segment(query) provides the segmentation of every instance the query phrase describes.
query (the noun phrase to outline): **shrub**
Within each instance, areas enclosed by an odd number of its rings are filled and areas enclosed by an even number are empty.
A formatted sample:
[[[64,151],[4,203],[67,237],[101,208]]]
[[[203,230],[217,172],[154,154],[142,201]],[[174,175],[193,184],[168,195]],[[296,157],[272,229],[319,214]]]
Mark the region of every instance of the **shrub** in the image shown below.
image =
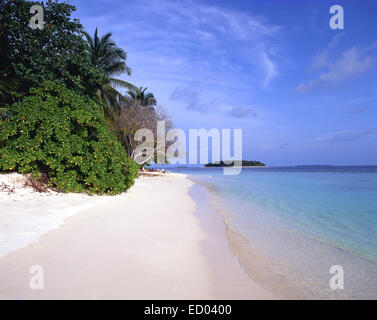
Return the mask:
[[[110,132],[98,105],[94,101],[83,97],[61,85],[46,80],[41,86],[30,90],[30,95],[25,97],[21,101],[9,106],[10,119],[0,123],[0,170],[9,171],[16,171],[20,173],[31,173],[37,178],[42,172],[48,175],[50,185],[64,192],[80,192],[87,190],[92,193],[107,193],[114,194],[122,192],[131,186],[137,174],[138,166],[126,154],[124,149],[112,132]]]

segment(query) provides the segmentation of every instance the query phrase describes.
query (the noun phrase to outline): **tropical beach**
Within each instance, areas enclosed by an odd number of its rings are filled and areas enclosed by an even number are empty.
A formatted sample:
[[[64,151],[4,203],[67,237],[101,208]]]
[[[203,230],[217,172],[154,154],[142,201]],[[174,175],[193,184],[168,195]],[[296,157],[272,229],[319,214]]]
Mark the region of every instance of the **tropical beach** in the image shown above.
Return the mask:
[[[375,196],[377,188],[377,166],[302,166],[276,167],[243,168],[242,173],[235,176],[224,176],[220,168],[198,168],[182,167],[175,169],[188,175],[192,181],[201,186],[208,192],[207,199],[210,206],[222,217],[225,224],[229,247],[249,276],[279,297],[285,299],[375,299],[377,287],[377,244],[374,235],[377,227],[375,216],[377,205]],[[335,262],[343,267],[345,271],[344,280],[347,285],[341,290],[333,290],[329,284],[332,275],[331,269]]]
[[[43,195],[30,191],[27,197],[0,193],[1,248],[0,269],[0,299],[272,299],[276,297],[251,279],[243,269],[229,249],[222,220],[216,222],[216,216],[199,208],[188,193],[193,184],[184,174],[169,174],[139,178],[127,193],[113,197],[82,197],[79,208],[74,206],[74,195]],[[44,290],[32,290],[29,285],[31,275],[28,270],[34,265],[42,265],[44,272]],[[64,212],[69,212],[71,216],[62,221],[56,221],[58,215],[64,217]],[[201,219],[212,221],[204,230]],[[22,188],[17,190],[26,193]],[[17,245],[12,248],[6,245]],[[35,206],[35,201],[41,205]]]
[[[110,0],[106,1],[88,0],[0,0],[0,300],[206,300],[208,314],[231,314],[233,300],[377,300],[377,109],[377,41],[373,30],[377,30],[376,0],[354,1],[259,1],[160,0]],[[219,300],[231,301],[221,312],[211,303]],[[158,315],[147,308],[143,315]]]

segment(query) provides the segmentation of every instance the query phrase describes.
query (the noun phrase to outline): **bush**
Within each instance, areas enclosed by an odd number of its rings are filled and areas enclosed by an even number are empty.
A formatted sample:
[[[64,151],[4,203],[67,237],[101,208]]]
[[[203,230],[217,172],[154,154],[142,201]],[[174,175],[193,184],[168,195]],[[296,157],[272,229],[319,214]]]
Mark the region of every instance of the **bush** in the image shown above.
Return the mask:
[[[137,176],[138,165],[127,156],[124,149],[112,132],[110,132],[98,105],[92,100],[83,98],[73,91],[49,81],[45,81],[40,87],[30,89],[30,96],[24,97],[22,101],[9,106],[10,119],[0,123],[0,170],[9,171],[16,171],[20,173],[31,173],[37,178],[42,172],[48,175],[50,185],[64,192],[82,192],[86,190],[92,193],[107,193],[114,194],[122,192],[129,188],[133,183],[133,179]]]

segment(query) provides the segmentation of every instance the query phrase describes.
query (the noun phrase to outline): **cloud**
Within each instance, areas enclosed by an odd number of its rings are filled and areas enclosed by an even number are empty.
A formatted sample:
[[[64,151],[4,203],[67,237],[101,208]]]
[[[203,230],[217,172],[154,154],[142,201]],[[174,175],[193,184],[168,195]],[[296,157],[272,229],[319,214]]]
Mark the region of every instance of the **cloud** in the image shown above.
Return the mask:
[[[243,107],[233,107],[231,110],[226,113],[227,116],[237,118],[253,117],[257,117],[258,116],[257,113],[249,108]]]
[[[275,146],[274,148],[278,150],[288,149],[290,146],[291,145],[285,142],[281,142],[283,143],[280,143],[276,145]]]
[[[376,100],[376,96],[364,96],[362,97],[358,97],[351,99],[346,100],[345,99],[344,104],[350,105],[344,110],[346,114],[355,115],[363,113],[369,110],[372,104],[369,102]]]
[[[355,46],[346,50],[339,55],[332,56],[331,50],[325,49],[324,51],[320,51],[315,55],[311,64],[309,70],[323,69],[327,70],[321,72],[318,78],[310,80],[308,82],[299,84],[295,89],[297,93],[303,93],[315,88],[325,88],[333,86],[346,80],[354,78],[366,72],[375,66],[377,59],[371,51],[375,48],[375,44],[368,47],[361,47]]]
[[[207,23],[220,32],[225,33],[233,37],[246,40],[254,39],[275,34],[282,28],[280,26],[269,24],[264,18],[248,14],[233,10],[228,10],[213,6],[199,5],[190,4],[192,9],[190,14],[194,13],[197,24],[203,26]]]
[[[365,96],[363,97],[356,98],[350,99],[345,101],[345,103],[350,104],[357,104],[369,102],[377,99],[377,97],[375,96],[369,96],[365,97]]]
[[[318,141],[339,142],[358,140],[357,139],[364,137],[364,136],[375,135],[377,134],[377,128],[373,128],[375,129],[361,130],[348,130],[334,133],[324,137],[318,137],[313,140]]]
[[[99,0],[102,4],[103,10],[80,18],[85,26],[90,25],[93,32],[96,25],[103,26],[101,32],[112,31],[118,43],[129,51],[129,61],[135,72],[145,69],[155,75],[185,75],[188,81],[198,72],[204,69],[218,78],[221,72],[222,79],[229,78],[228,83],[235,82],[236,75],[245,77],[249,86],[255,87],[254,79],[258,79],[261,85],[268,86],[277,75],[278,66],[277,55],[273,53],[279,50],[277,36],[283,31],[283,27],[269,22],[264,16],[254,14],[235,9],[226,8],[214,3],[205,4],[197,1],[185,0],[180,1],[168,0],[145,0],[118,2],[116,11],[109,5],[107,1]],[[94,4],[88,7],[89,12],[93,6],[98,8],[97,1],[85,1]],[[174,62],[170,66],[169,61]]]
[[[317,51],[310,65],[309,66],[309,71],[317,70],[322,68],[328,66],[331,56],[331,54],[337,51],[337,47],[339,42],[339,39],[345,35],[345,33],[340,33],[336,35],[335,35],[332,39],[328,46],[324,49],[320,50]]]
[[[203,89],[200,88],[200,84],[194,80],[192,83],[187,86],[183,86],[175,88],[175,89],[170,96],[170,99],[184,103],[187,110],[197,111],[203,113],[210,111],[215,109],[215,99],[203,98],[206,93]]]
[[[348,108],[345,110],[346,113],[351,115],[355,115],[360,114],[366,112],[369,108],[365,106],[364,107],[360,107]]]
[[[269,57],[266,52],[262,52],[261,55],[262,64],[265,70],[265,75],[263,83],[264,83],[264,86],[268,86],[268,85],[272,79],[276,77],[277,75],[276,65],[273,62]]]
[[[258,114],[253,110],[249,108],[245,107],[231,107],[223,105],[223,106],[218,105],[217,101],[213,98],[212,93],[205,89],[203,83],[198,80],[193,80],[189,85],[176,87],[170,96],[171,100],[182,102],[187,110],[200,112],[204,114],[211,111],[215,111],[219,114],[222,114],[227,117],[238,118],[254,117],[258,117]]]

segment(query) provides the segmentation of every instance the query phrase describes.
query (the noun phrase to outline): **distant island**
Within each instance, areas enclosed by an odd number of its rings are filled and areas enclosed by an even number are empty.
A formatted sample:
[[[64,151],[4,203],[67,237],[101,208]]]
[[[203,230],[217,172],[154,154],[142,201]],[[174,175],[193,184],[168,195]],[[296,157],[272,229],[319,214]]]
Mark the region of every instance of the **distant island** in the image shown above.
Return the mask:
[[[242,167],[264,167],[267,165],[259,161],[254,161],[242,160]],[[208,167],[229,167],[234,166],[234,163],[228,164],[226,164],[222,161],[218,162],[220,163],[208,163],[203,166]]]

